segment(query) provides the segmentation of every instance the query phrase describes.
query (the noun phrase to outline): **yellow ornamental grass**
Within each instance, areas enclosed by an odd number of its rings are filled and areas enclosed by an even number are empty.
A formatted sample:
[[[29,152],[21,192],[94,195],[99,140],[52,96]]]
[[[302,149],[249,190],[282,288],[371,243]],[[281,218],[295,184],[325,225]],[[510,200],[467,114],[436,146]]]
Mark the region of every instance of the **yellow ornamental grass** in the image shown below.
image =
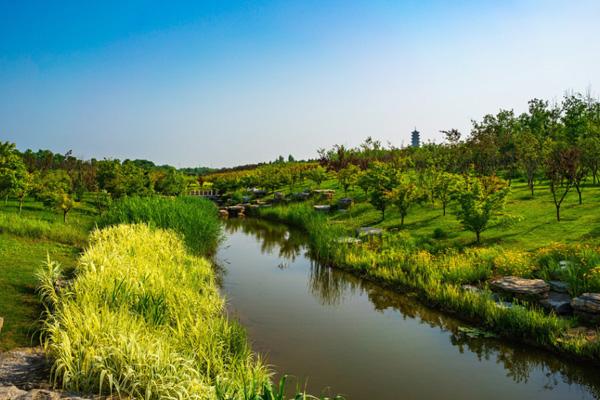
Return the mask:
[[[250,352],[243,329],[224,317],[224,305],[215,283],[213,270],[208,260],[187,254],[182,240],[177,234],[140,224],[116,226],[92,232],[89,249],[82,255],[76,268],[76,277],[67,291],[61,292],[45,325],[47,350],[54,360],[53,375],[56,383],[67,389],[83,392],[109,394],[148,399],[180,398],[191,399],[214,399],[216,384],[231,394],[245,390],[249,382],[257,383],[257,387],[269,381],[268,371]]]

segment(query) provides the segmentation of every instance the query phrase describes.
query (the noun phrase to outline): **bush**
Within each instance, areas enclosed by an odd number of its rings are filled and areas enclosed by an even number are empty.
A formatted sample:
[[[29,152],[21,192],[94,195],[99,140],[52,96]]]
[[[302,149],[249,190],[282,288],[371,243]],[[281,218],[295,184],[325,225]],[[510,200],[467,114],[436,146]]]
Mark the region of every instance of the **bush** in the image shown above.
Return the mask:
[[[448,233],[443,229],[444,228],[438,227],[433,231],[433,238],[436,239],[441,240],[439,239],[444,239],[448,238]]]
[[[163,197],[126,197],[112,204],[109,210],[99,219],[98,224],[99,228],[124,223],[146,223],[153,227],[174,230],[184,236],[185,242],[190,249],[198,254],[209,254],[215,251],[222,237],[221,225],[218,219],[216,206],[211,202],[202,198],[186,197],[169,198]]]

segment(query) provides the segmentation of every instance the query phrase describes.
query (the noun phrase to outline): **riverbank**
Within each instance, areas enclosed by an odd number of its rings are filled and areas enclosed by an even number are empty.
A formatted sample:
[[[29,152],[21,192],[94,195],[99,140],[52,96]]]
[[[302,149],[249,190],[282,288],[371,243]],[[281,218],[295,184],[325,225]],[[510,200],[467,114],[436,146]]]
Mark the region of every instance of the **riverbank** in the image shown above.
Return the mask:
[[[88,234],[93,227],[95,212],[89,204],[83,203],[71,212],[67,223],[62,222],[62,216],[45,208],[41,202],[29,200],[24,203],[20,215],[18,201],[9,201],[0,203],[0,318],[3,318],[3,325],[0,331],[0,351],[4,351],[17,347],[39,345],[39,320],[43,310],[36,295],[37,280],[36,273],[48,256],[62,264],[67,270],[73,267],[79,254],[86,243]]]
[[[594,363],[600,363],[600,346],[597,329],[592,327],[579,329],[579,321],[572,317],[559,317],[525,301],[515,301],[509,305],[497,302],[489,288],[489,280],[499,274],[498,265],[502,266],[504,275],[533,275],[545,272],[544,265],[531,269],[532,263],[511,259],[510,253],[501,248],[476,248],[449,252],[435,251],[416,241],[405,232],[382,232],[380,236],[360,241],[342,239],[349,233],[347,228],[333,222],[324,215],[313,211],[308,204],[260,208],[259,215],[264,218],[293,225],[307,232],[311,250],[314,256],[326,264],[338,267],[396,290],[413,292],[425,303],[458,316],[509,340],[525,342],[569,357]],[[546,266],[550,265],[549,260],[563,256],[560,248],[540,251],[545,256]],[[472,285],[478,290],[465,290],[463,285]],[[503,263],[493,261],[503,259]]]

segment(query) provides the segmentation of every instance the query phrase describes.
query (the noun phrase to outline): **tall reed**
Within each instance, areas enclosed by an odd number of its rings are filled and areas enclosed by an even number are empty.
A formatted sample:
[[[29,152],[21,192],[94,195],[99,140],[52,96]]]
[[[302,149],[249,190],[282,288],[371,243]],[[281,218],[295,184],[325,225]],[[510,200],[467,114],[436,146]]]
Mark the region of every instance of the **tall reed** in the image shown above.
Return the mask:
[[[146,223],[153,227],[171,229],[183,235],[187,246],[197,254],[208,254],[214,252],[222,237],[221,225],[218,219],[216,206],[211,202],[202,198],[186,197],[169,198],[163,197],[126,197],[114,203],[108,211],[97,221],[100,228],[121,223]]]

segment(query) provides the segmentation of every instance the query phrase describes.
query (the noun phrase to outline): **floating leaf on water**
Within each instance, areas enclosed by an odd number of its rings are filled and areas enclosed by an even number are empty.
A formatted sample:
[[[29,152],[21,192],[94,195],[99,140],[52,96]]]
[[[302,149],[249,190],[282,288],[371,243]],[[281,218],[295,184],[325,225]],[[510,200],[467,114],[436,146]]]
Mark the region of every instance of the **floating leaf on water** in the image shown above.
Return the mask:
[[[458,332],[463,335],[470,338],[495,338],[498,336],[497,335],[491,332],[472,327],[466,327],[462,326],[458,328]]]

